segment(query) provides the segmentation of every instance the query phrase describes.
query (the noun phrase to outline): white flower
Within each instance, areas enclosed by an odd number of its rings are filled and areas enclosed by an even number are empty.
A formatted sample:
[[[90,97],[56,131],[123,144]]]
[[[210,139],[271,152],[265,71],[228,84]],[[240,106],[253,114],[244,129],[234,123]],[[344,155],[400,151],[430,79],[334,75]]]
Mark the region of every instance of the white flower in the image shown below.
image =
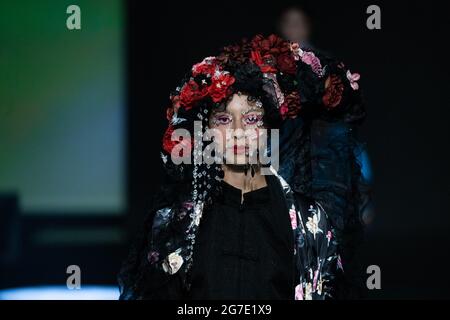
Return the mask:
[[[318,295],[322,295],[323,280],[321,279],[320,279],[317,284],[317,289],[316,287],[317,293]]]
[[[307,283],[305,289],[305,295],[304,299],[307,300],[312,300],[312,285],[311,283]]]
[[[310,231],[313,235],[315,240],[315,238],[317,233],[321,233],[324,231],[319,228],[320,216],[320,208],[318,215],[311,205],[309,211],[315,212],[314,213],[312,217],[308,217],[308,222],[306,222],[306,226],[309,232]]]
[[[171,274],[171,275],[176,273],[180,268],[184,262],[183,258],[179,255],[179,250],[178,250],[174,252],[170,254],[169,254],[162,264],[163,270],[167,273]]]

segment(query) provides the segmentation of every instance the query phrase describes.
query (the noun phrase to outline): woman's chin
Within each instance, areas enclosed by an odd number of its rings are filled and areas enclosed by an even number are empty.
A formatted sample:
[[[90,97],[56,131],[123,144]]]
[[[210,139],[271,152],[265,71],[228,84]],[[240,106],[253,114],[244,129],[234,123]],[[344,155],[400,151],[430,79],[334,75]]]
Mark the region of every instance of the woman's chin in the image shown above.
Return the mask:
[[[228,157],[226,158],[226,162],[227,164],[238,165],[244,165],[248,163],[248,159],[246,155],[244,154],[241,155],[237,154],[239,155],[235,155],[232,157]]]

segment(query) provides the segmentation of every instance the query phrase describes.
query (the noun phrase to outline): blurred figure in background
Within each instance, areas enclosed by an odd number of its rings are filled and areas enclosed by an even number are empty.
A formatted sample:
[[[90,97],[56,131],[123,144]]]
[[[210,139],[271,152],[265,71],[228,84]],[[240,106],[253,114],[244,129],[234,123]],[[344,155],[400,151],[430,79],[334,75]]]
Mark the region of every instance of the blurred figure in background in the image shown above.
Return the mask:
[[[288,155],[298,146],[292,145],[293,137],[306,134],[310,140],[310,146],[311,164],[310,162],[312,193],[319,199],[335,210],[334,226],[346,235],[344,242],[349,244],[343,254],[343,259],[347,264],[347,279],[356,290],[348,293],[349,297],[358,298],[363,296],[364,288],[358,286],[362,281],[364,275],[359,258],[359,244],[363,241],[365,227],[372,222],[374,215],[371,186],[372,175],[368,155],[364,144],[357,140],[357,133],[351,124],[344,121],[334,121],[314,120],[308,123],[299,118],[289,119],[280,131],[280,154]],[[281,36],[293,42],[299,43],[301,48],[307,51],[312,50],[327,56],[333,56],[311,45],[311,38],[313,30],[313,20],[310,12],[304,3],[287,6],[279,15],[275,26]],[[281,162],[279,172],[294,189],[299,175],[298,168],[299,164]],[[358,193],[359,203],[357,204],[352,201],[350,195],[354,192]],[[293,158],[284,156],[280,159],[286,159]],[[351,167],[350,163],[357,164]]]
[[[311,34],[312,30],[312,23],[310,15],[308,10],[304,6],[300,5],[294,5],[290,6],[283,10],[279,17],[277,29],[282,37],[291,41],[299,43],[302,48],[311,48],[310,39]]]
[[[313,27],[314,23],[311,11],[305,2],[293,4],[287,7],[282,10],[277,19],[276,28],[279,34],[284,38],[293,42],[299,43],[302,49],[312,49],[320,52],[321,50],[313,46],[311,42],[311,38],[313,31]],[[361,208],[361,219],[366,226],[373,221],[374,215],[373,205],[371,197],[372,173],[369,157],[365,146],[361,143],[357,143],[358,145],[355,149],[355,156],[359,161],[361,168],[361,173],[364,185],[360,187],[364,189],[362,193],[365,198],[363,202],[363,208]],[[286,129],[286,135],[290,135],[296,127],[301,125],[298,119],[294,119],[290,125]]]

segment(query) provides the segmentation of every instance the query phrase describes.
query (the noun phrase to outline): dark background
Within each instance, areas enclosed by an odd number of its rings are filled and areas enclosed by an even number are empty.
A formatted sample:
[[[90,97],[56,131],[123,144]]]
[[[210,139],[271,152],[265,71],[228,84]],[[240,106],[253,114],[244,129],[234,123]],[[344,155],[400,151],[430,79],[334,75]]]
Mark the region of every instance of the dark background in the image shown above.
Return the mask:
[[[361,129],[361,139],[367,143],[374,176],[375,220],[368,228],[362,254],[364,266],[375,264],[381,267],[381,290],[368,292],[370,298],[450,298],[450,279],[445,275],[450,258],[448,247],[450,243],[449,168],[450,159],[448,148],[450,110],[447,96],[450,91],[446,44],[448,38],[450,14],[441,1],[305,1],[314,21],[313,45],[340,57],[351,69],[363,75],[360,81],[366,98],[368,117]],[[160,139],[166,123],[162,109],[168,105],[168,95],[191,65],[206,56],[213,55],[221,46],[258,33],[269,34],[274,31],[277,15],[284,7],[297,2],[248,2],[213,1],[206,3],[159,3],[156,15],[154,5],[132,2],[129,8],[129,42],[130,145],[130,219],[136,222],[148,206],[149,195],[156,190],[160,174],[152,164],[159,162]],[[372,3],[381,7],[381,30],[366,29],[366,9]]]
[[[378,265],[381,269],[381,290],[367,291],[369,298],[403,299],[408,298],[450,298],[450,281],[446,273],[450,258],[448,247],[450,241],[449,168],[450,159],[448,147],[450,106],[447,97],[450,89],[447,47],[450,12],[442,1],[317,1],[298,1],[308,8],[314,24],[312,43],[318,48],[341,58],[352,71],[362,74],[360,82],[366,100],[368,116],[361,129],[361,140],[367,143],[374,179],[375,221],[367,227],[365,242],[362,246],[361,255],[363,266]],[[192,64],[216,53],[222,46],[259,33],[267,35],[274,32],[279,12],[297,1],[256,2],[252,1],[164,2],[137,1],[126,1],[127,15],[127,154],[127,210],[123,216],[102,218],[85,216],[47,218],[43,215],[30,217],[20,223],[11,217],[0,231],[0,250],[10,263],[1,266],[0,287],[46,284],[64,284],[66,279],[65,268],[76,261],[82,267],[84,283],[115,284],[115,278],[132,239],[149,209],[151,196],[161,183],[160,154],[161,137],[167,125],[165,110],[169,103],[168,96]],[[41,227],[59,228],[68,226],[93,227],[116,227],[127,232],[128,237],[119,244],[101,244],[67,248],[62,246],[49,249],[33,246],[33,233]],[[381,30],[369,30],[366,26],[366,7],[375,3],[381,7]],[[17,204],[13,197],[0,203],[0,212],[17,212]],[[24,235],[19,248],[13,245],[18,234]]]

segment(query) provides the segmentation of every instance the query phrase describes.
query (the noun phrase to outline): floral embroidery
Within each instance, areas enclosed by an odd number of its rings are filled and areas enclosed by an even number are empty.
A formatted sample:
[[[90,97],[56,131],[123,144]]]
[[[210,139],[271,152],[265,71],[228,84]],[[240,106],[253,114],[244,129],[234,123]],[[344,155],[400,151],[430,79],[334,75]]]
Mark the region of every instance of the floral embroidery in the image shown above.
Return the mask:
[[[325,212],[318,202],[309,206],[308,215],[302,216],[303,212],[296,207],[296,201],[293,191],[283,178],[279,175],[271,165],[270,170],[279,180],[284,192],[289,210],[288,212],[295,238],[293,254],[298,260],[297,268],[301,271],[295,287],[294,297],[297,300],[306,300],[323,299],[331,295],[324,283],[333,278],[336,271],[343,268],[340,258],[335,252],[336,248],[336,241],[331,241],[334,237],[333,230],[328,228]],[[202,201],[185,201],[176,216],[182,211],[190,217],[190,222],[185,233],[185,243],[175,251],[169,254],[165,259],[160,262],[163,270],[170,275],[180,272],[187,273],[192,263],[192,253],[196,232],[198,230],[204,208]],[[164,208],[157,211],[154,222],[153,231],[157,231],[154,235],[158,236],[158,230],[167,226],[168,222],[175,219],[173,208]],[[314,257],[311,261],[308,257],[310,248],[315,246],[316,241],[328,239],[328,244],[325,249],[313,253]],[[148,262],[155,263],[160,261],[160,254],[155,250],[151,250],[147,256]],[[175,243],[169,242],[165,248],[171,248]],[[312,233],[313,237],[307,238],[305,233]],[[323,238],[318,238],[321,233]]]
[[[313,288],[314,290],[317,286],[317,282],[318,278],[319,270],[317,270],[314,272],[313,283]]]
[[[168,208],[163,208],[157,211],[155,215],[153,226],[153,229],[157,230],[158,229],[164,226],[169,223],[171,217],[173,212],[171,208],[167,207]]]
[[[313,212],[314,213],[312,217],[308,217],[308,222],[306,222],[306,224],[308,231],[312,233],[315,240],[317,232],[318,233],[323,233],[323,230],[319,228],[320,216],[320,210],[319,208],[319,213],[317,214],[315,209],[314,209],[312,205],[311,204],[309,211]]]
[[[321,279],[323,278],[320,278],[317,284],[316,290],[317,292],[317,294],[322,295],[323,282],[325,282]]]
[[[171,274],[171,275],[176,273],[181,267],[184,261],[180,254],[181,249],[176,250],[178,251],[173,252],[170,254],[168,256],[164,261],[162,265],[164,271],[167,273]]]
[[[304,297],[302,284],[298,284],[295,288],[295,300],[304,300]]]
[[[307,283],[305,289],[305,300],[312,300],[312,285],[311,283]]]
[[[328,241],[327,246],[329,246],[330,242],[330,241],[332,238],[332,232],[330,231],[328,231],[326,237]]]
[[[291,208],[289,211],[290,218],[291,222],[292,229],[296,229],[297,227],[297,212],[293,204]]]

